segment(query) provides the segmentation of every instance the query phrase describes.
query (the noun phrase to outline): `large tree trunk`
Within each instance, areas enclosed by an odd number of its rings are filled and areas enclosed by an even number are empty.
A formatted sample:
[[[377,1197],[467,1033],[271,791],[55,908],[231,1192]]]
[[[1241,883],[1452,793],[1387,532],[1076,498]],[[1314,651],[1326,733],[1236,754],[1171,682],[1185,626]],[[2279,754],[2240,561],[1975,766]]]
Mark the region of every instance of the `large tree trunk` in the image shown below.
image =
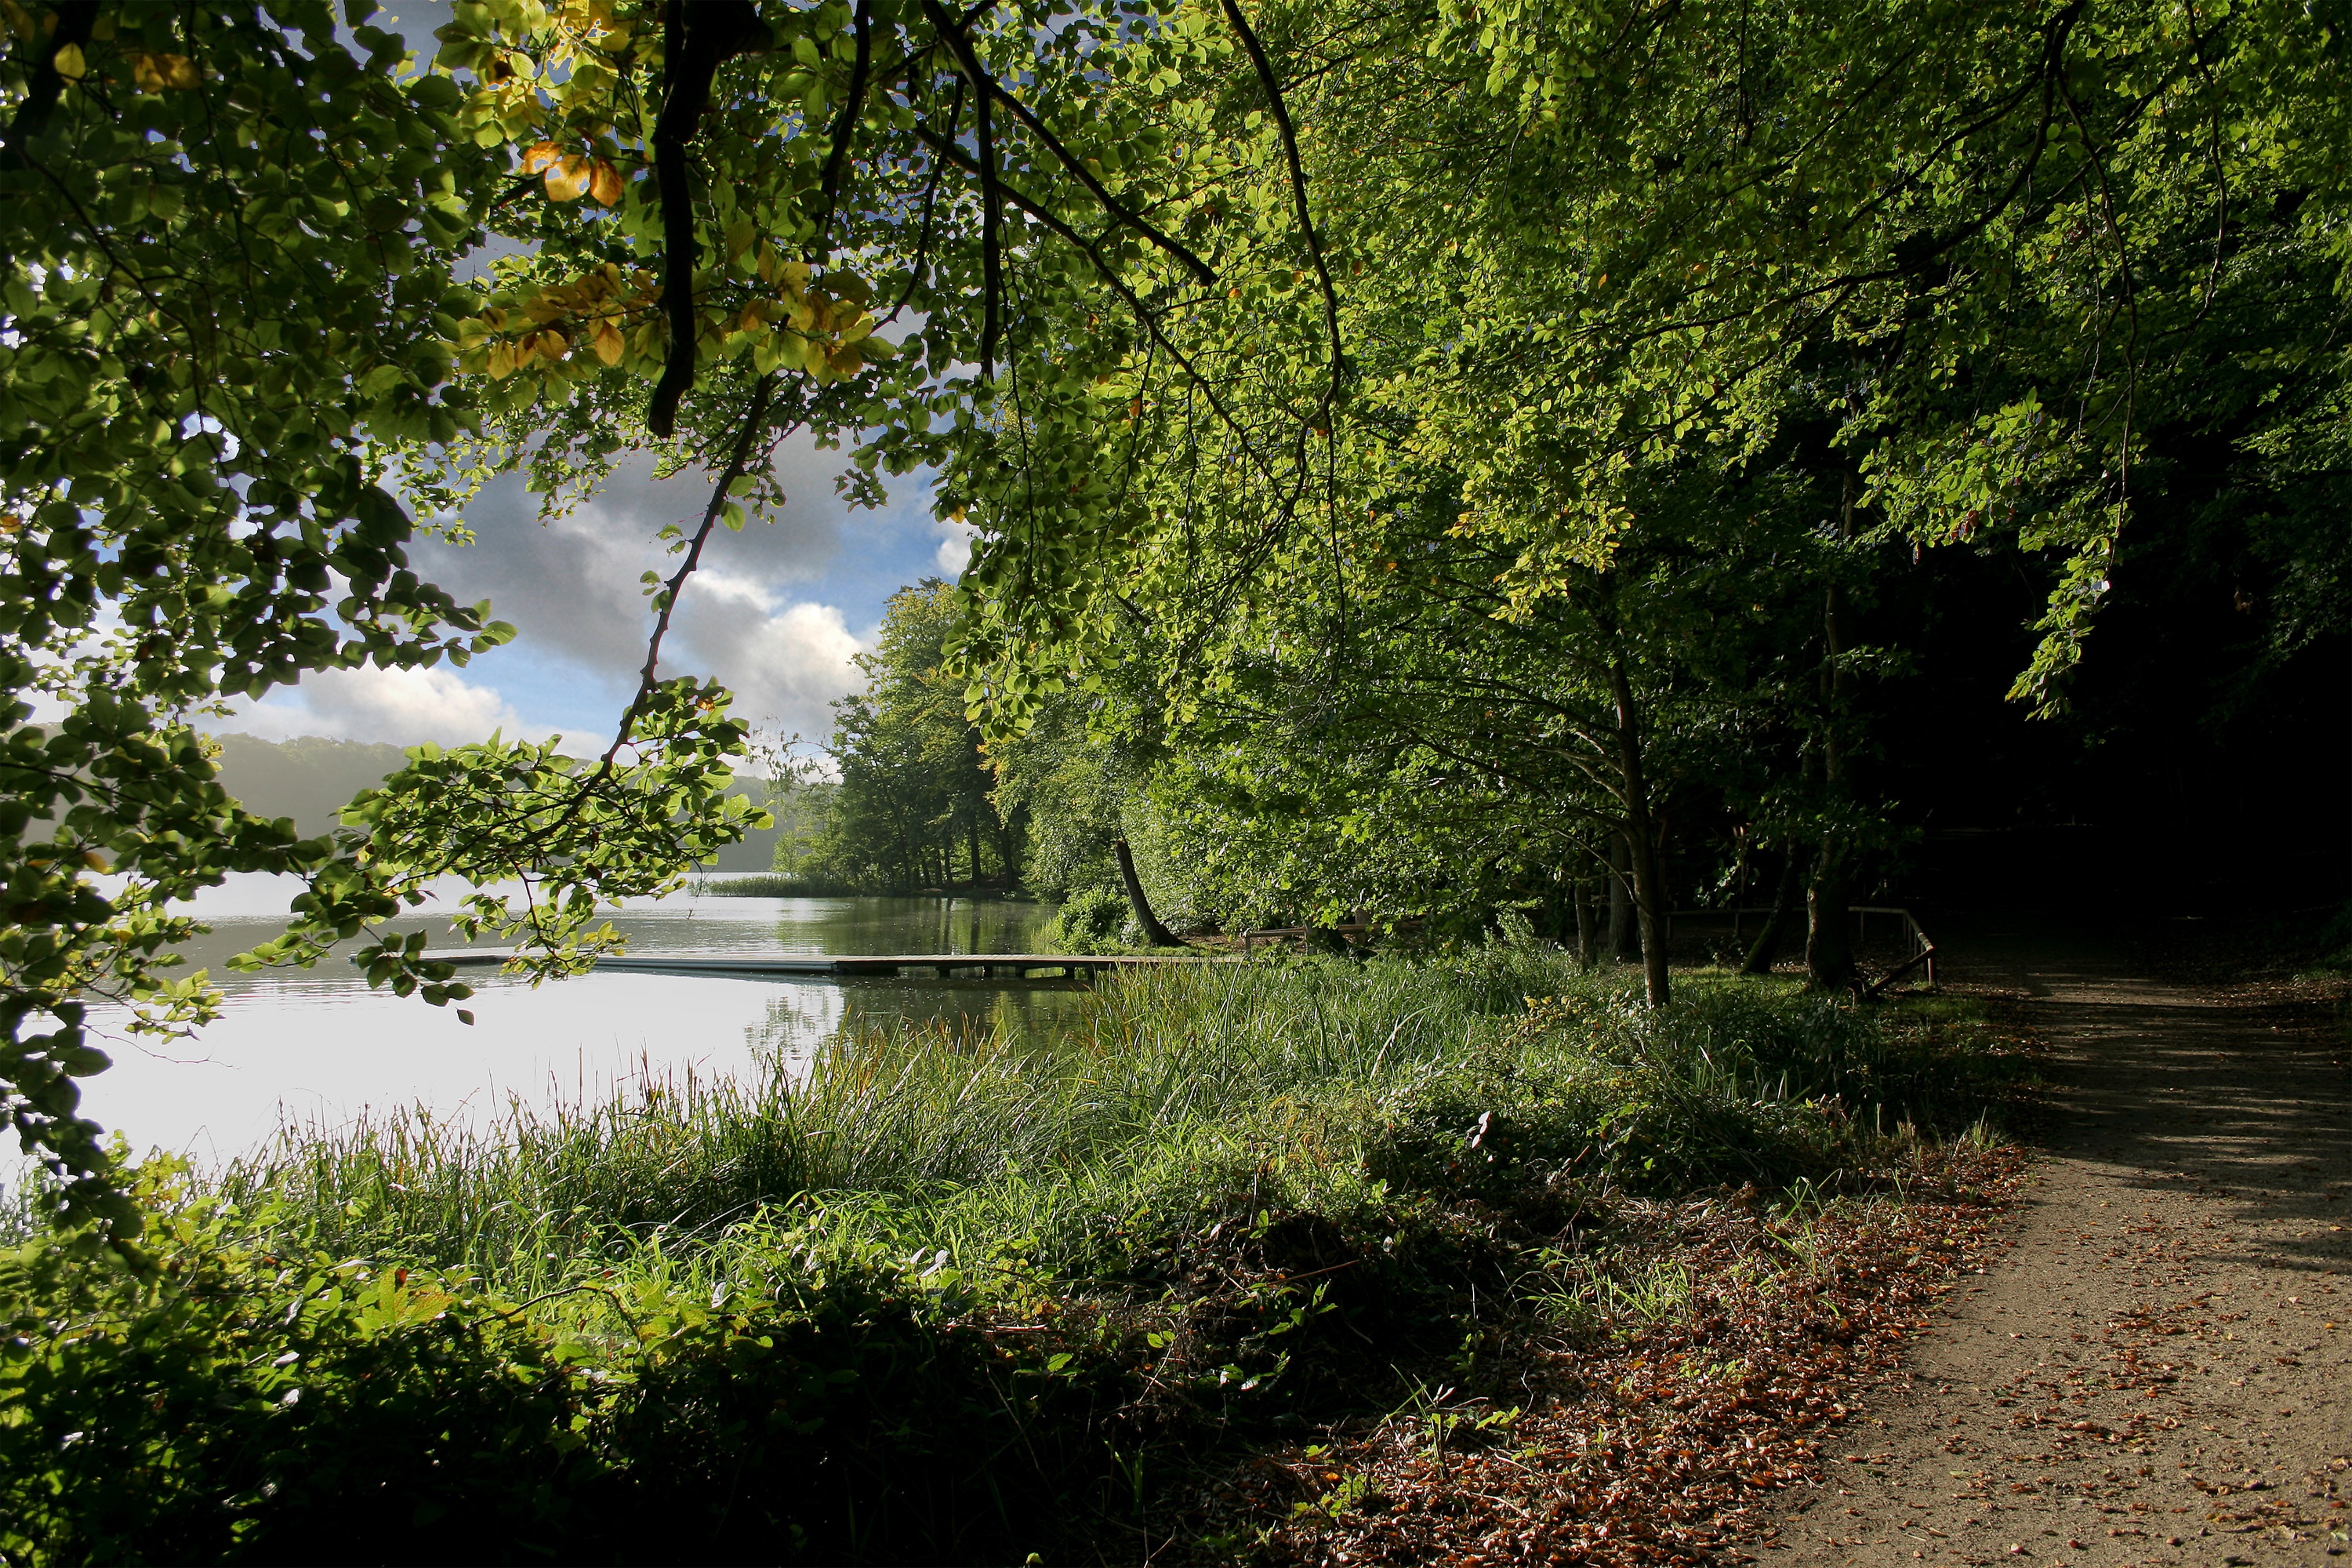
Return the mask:
[[[1820,990],[1854,990],[1860,984],[1853,951],[1851,880],[1846,864],[1833,845],[1824,846],[1808,898],[1810,918],[1807,948],[1809,985]]]
[[[1606,941],[1608,956],[1612,960],[1631,960],[1639,956],[1635,937],[1634,905],[1629,877],[1631,857],[1625,835],[1621,831],[1612,835],[1607,870],[1608,912]]]
[[[1132,913],[1149,946],[1189,946],[1162,925],[1150,908],[1136,871],[1129,845],[1123,837],[1113,840],[1113,848]]]
[[[1772,909],[1763,927],[1745,954],[1739,973],[1746,975],[1769,975],[1790,931],[1797,920],[1799,903],[1806,894],[1803,846],[1791,842],[1786,848],[1786,862],[1777,885]]]
[[[1652,1008],[1665,1007],[1670,998],[1670,978],[1664,938],[1666,907],[1651,812],[1638,714],[1622,658],[1612,659],[1610,671],[1616,714],[1615,737],[1626,821],[1624,833],[1641,938],[1646,1000]]]

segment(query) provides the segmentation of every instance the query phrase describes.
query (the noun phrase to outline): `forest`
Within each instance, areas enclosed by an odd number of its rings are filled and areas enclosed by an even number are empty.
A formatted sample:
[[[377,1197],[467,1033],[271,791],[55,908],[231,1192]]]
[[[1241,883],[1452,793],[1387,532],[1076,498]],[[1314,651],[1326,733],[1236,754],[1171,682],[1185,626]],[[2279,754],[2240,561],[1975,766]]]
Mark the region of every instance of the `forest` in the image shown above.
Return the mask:
[[[1879,1352],[1986,1256],[2033,1122],[2040,1045],[1997,996],[1871,989],[1850,911],[1870,903],[2262,913],[2326,932],[2352,871],[2352,170],[2347,23],[2329,5],[2170,0],[457,0],[425,30],[357,0],[0,0],[0,1099],[28,1162],[0,1234],[0,1560],[110,1560],[1706,1561],[1753,1539],[1767,1494],[1812,1473]],[[237,971],[354,965],[388,997],[449,1009],[473,990],[405,917],[454,879],[447,937],[510,947],[507,975],[562,985],[623,947],[606,910],[663,895],[770,832],[777,870],[812,890],[1024,894],[1061,903],[1060,940],[1171,960],[1108,979],[1050,1038],[992,1023],[851,1026],[765,1079],[678,1080],[480,1130],[372,1121],[205,1166],[141,1153],[80,1109],[109,1050],[200,1038],[224,994],[184,963],[194,894],[247,872],[286,879],[289,918]],[[634,461],[702,487],[645,581],[642,671],[607,735],[572,749],[526,736],[300,764],[350,789],[331,818],[213,735],[226,714],[324,671],[461,668],[517,634],[419,574],[419,543],[477,542],[468,507],[507,474],[563,517]],[[966,570],[899,591],[827,738],[780,751],[670,639],[713,540],[782,515],[781,452],[814,441],[853,509],[916,504],[973,542]],[[1738,951],[1696,963],[1672,942],[1677,913],[1753,910]],[[1347,926],[1356,942],[1217,965],[1235,932]]]

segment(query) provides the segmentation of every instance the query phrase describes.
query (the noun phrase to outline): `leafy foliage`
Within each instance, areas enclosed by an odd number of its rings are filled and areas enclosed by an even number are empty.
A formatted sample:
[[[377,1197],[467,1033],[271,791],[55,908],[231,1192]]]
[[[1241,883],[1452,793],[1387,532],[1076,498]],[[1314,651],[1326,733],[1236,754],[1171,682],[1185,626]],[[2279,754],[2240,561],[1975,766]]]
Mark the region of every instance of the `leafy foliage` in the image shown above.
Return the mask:
[[[876,650],[856,657],[866,689],[835,703],[836,723],[828,755],[839,777],[824,787],[820,826],[807,847],[781,868],[815,883],[873,891],[908,891],[925,887],[1013,885],[1021,875],[1021,834],[994,809],[981,734],[964,715],[961,683],[940,668],[957,615],[952,591],[942,582],[929,580],[895,595],[887,605]]]
[[[460,1531],[477,1556],[628,1561],[682,1554],[817,1561],[958,1561],[1069,1552],[1188,1493],[1189,1467],[1385,1406],[1406,1391],[1365,1375],[1367,1339],[1386,1364],[1442,1368],[1507,1314],[1584,1289],[1591,1333],[1609,1319],[1618,1205],[1759,1169],[1860,1184],[1907,1146],[1801,1084],[1900,1090],[1867,1064],[1896,1064],[1916,1083],[1990,1066],[1980,1031],[1913,1026],[1793,996],[1704,992],[1661,1014],[1524,950],[1496,947],[1447,966],[1309,964],[1114,982],[1062,1044],[899,1035],[844,1037],[805,1080],[661,1096],[566,1125],[515,1126],[504,1148],[403,1145],[352,1133],[212,1190],[164,1164],[141,1172],[151,1271],[39,1235],[0,1262],[0,1512],[11,1556],[373,1560],[436,1555]],[[1706,1054],[1738,1069],[1810,1062],[1788,1079],[1708,1072]]]

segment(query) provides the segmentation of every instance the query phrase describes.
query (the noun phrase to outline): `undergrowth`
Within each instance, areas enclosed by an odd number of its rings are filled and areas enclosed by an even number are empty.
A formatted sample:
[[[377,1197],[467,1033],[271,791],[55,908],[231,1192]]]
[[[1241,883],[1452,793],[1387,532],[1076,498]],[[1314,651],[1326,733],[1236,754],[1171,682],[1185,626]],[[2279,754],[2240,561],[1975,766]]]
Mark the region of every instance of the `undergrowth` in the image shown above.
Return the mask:
[[[1046,1040],[914,1027],[845,1033],[795,1077],[645,1081],[629,1097],[468,1129],[411,1113],[339,1131],[291,1131],[264,1155],[204,1174],[156,1162],[140,1176],[151,1223],[145,1268],[27,1235],[0,1269],[11,1339],[0,1381],[0,1551],[10,1562],[422,1559],[582,1560],[1001,1561],[1134,1555],[1129,1533],[1230,1457],[1392,1405],[1417,1376],[1521,1321],[1573,1337],[1671,1311],[1683,1281],[1628,1240],[1622,1214],[1697,1191],[1765,1194],[1802,1209],[1898,1184],[1937,1140],[1981,1138],[2009,1062],[1981,1025],[1948,1008],[1861,1009],[1767,984],[1695,977],[1664,1012],[1543,954],[1500,945],[1441,961],[1307,962],[1150,971],[1105,984],[1067,1033]]]

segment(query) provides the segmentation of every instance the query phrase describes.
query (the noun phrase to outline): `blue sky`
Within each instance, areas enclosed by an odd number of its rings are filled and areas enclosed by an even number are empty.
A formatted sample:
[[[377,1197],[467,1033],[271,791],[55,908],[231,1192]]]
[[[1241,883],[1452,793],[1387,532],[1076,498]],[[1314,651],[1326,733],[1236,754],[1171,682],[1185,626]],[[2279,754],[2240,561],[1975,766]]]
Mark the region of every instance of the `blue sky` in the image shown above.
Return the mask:
[[[477,741],[494,729],[583,741],[606,734],[635,686],[651,622],[638,583],[643,571],[676,567],[654,537],[666,523],[700,515],[709,482],[695,473],[656,485],[649,456],[627,462],[601,494],[566,519],[542,524],[518,476],[493,483],[464,513],[478,542],[463,549],[424,539],[410,552],[419,573],[468,602],[488,597],[498,616],[519,626],[519,639],[460,669],[327,671],[214,725],[281,739],[310,734],[405,744]],[[887,509],[853,513],[834,490],[847,452],[819,452],[804,437],[780,449],[776,466],[791,499],[780,513],[737,534],[719,533],[685,595],[665,652],[664,675],[715,676],[737,692],[737,712],[778,732],[822,740],[830,731],[829,704],[856,682],[850,658],[869,646],[887,597],[926,575],[954,576],[966,555],[962,536],[932,521],[921,477],[895,480]],[[401,33],[413,49],[430,55],[433,29],[449,20],[447,0],[395,0],[370,21]]]
[[[488,597],[497,616],[518,626],[518,639],[459,669],[331,671],[243,710],[217,726],[278,738],[311,734],[406,744],[479,740],[492,729],[584,739],[606,732],[634,687],[652,621],[638,582],[644,571],[676,567],[655,535],[666,525],[698,514],[709,491],[698,474],[656,483],[649,458],[635,458],[570,516],[545,522],[517,476],[494,482],[463,514],[477,541],[464,548],[426,538],[410,551],[419,573],[467,602]],[[830,731],[829,704],[856,682],[851,657],[868,647],[888,595],[924,576],[954,576],[965,556],[962,535],[932,521],[919,476],[896,481],[886,509],[853,512],[833,489],[847,453],[817,451],[804,439],[782,448],[777,464],[790,499],[779,513],[736,534],[719,531],[685,594],[664,654],[663,674],[714,676],[737,691],[737,712],[781,733],[820,739]]]

